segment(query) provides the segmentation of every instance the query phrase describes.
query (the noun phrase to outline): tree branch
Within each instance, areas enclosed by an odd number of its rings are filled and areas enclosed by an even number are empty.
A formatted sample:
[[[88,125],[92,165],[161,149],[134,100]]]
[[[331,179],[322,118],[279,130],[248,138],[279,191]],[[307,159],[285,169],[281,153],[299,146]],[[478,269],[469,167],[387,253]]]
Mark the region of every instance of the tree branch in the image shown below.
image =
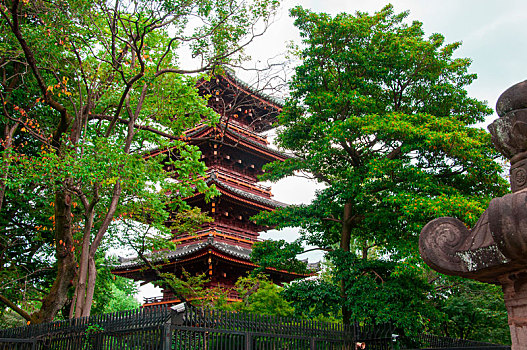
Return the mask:
[[[4,303],[5,305],[14,311],[28,321],[31,321],[31,315],[19,307],[4,296],[0,294],[0,302]]]

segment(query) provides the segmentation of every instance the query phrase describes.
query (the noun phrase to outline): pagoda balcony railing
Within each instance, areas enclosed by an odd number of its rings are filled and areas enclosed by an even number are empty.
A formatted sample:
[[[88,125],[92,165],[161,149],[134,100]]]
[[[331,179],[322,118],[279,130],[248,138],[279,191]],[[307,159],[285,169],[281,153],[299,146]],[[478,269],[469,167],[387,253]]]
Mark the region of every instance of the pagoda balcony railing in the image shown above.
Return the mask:
[[[173,240],[173,242],[183,244],[189,242],[195,241],[204,240],[210,237],[216,237],[224,241],[231,242],[235,244],[249,247],[256,242],[263,241],[259,238],[253,238],[233,232],[228,232],[223,230],[215,229],[206,229],[208,230],[199,231],[194,234],[178,235],[176,239]]]
[[[181,300],[177,299],[177,301],[174,297],[162,296],[158,296],[154,297],[147,297],[143,298],[143,299],[145,305],[143,306],[147,306],[147,304],[157,304],[166,303],[171,301],[175,302],[179,302]]]
[[[236,237],[237,238],[242,238],[253,241],[260,241],[257,233],[254,229],[254,226],[249,224],[236,223],[241,226],[235,227],[232,226],[231,222],[224,220],[220,219],[216,219],[213,226],[204,227],[204,228],[196,232],[198,233],[204,233],[214,231]]]
[[[203,230],[212,229],[237,236],[237,235],[241,235],[241,237],[251,237],[247,239],[252,239],[256,240],[256,236],[259,236],[258,232],[262,231],[263,227],[252,223],[240,221],[231,217],[228,218],[222,215],[218,215],[214,217],[214,222],[212,225],[204,227]]]
[[[238,163],[231,164],[223,162],[216,162],[209,166],[209,171],[216,170],[223,171],[221,172],[229,174],[236,178],[245,180],[247,182],[255,184],[265,190],[271,191],[271,187],[256,184],[258,180],[254,172],[255,171],[249,171],[234,164]]]
[[[222,168],[221,169],[233,175],[246,180],[247,181],[255,183],[258,181],[257,178],[258,171],[255,171],[255,169],[250,168],[250,170],[244,167],[238,163],[228,163],[223,160],[213,160],[210,162],[204,161],[209,169],[209,170]]]
[[[259,238],[250,236],[246,232],[242,233],[232,230],[226,229],[222,227],[214,226],[216,227],[210,227],[197,231],[193,233],[183,233],[177,234],[174,238],[176,241],[180,239],[186,239],[197,238],[210,235],[211,237],[215,234],[221,234],[231,236],[237,239],[243,239],[256,242],[261,240]]]

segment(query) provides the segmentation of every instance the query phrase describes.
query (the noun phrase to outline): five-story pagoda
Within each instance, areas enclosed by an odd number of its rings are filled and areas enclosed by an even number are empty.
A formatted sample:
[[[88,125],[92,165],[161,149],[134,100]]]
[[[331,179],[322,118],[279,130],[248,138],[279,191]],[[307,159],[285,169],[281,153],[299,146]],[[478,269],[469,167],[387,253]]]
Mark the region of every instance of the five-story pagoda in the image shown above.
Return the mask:
[[[200,125],[186,132],[185,136],[200,148],[204,161],[208,168],[207,181],[209,185],[214,184],[221,194],[208,204],[202,194],[187,198],[187,202],[192,206],[198,207],[212,217],[213,221],[202,226],[197,233],[176,235],[174,240],[178,245],[175,251],[165,252],[159,260],[158,268],[162,272],[171,272],[180,278],[183,269],[193,275],[205,274],[209,277],[208,287],[217,287],[230,291],[228,300],[237,300],[233,287],[239,277],[244,276],[257,266],[250,261],[251,246],[258,241],[260,232],[266,229],[249,219],[263,210],[270,211],[285,205],[272,199],[270,188],[257,184],[257,176],[262,173],[262,168],[266,163],[277,160],[285,160],[287,156],[269,147],[267,138],[260,133],[271,130],[281,109],[281,105],[267,96],[256,92],[230,74],[226,73],[209,81],[204,80],[198,85],[201,95],[210,96],[209,105],[221,116],[221,121],[215,126]],[[147,283],[155,280],[156,276],[139,261],[135,259],[121,261],[121,265],[114,269],[113,273]],[[267,272],[275,283],[289,282],[304,275],[268,268]],[[145,306],[180,302],[169,290],[163,290],[163,296],[145,299]],[[148,156],[155,156],[166,151],[156,151]]]

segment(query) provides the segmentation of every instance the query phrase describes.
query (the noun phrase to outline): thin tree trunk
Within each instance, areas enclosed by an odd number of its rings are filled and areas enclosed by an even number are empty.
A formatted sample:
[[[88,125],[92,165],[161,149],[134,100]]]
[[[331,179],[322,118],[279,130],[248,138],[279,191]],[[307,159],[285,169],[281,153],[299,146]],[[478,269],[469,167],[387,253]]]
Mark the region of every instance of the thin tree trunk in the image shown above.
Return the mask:
[[[86,297],[84,301],[84,305],[83,310],[82,317],[90,316],[92,304],[93,303],[94,291],[97,273],[95,261],[95,257],[90,255],[88,265],[88,281],[86,291]]]
[[[114,186],[112,198],[106,215],[89,249],[88,262],[88,272],[86,288],[79,289],[79,291],[85,299],[77,297],[77,298],[82,304],[82,317],[90,315],[93,299],[97,272],[95,262],[95,255],[100,244],[116,212],[122,189],[119,179]],[[142,91],[137,103],[136,109],[134,115],[130,119],[128,124],[127,135],[123,151],[128,154],[130,151],[132,141],[135,134],[134,124],[137,119],[142,108],[147,91],[148,85],[143,83]],[[75,315],[78,317],[77,309]],[[110,124],[109,129],[112,127]]]
[[[350,251],[351,239],[352,220],[353,216],[352,209],[352,204],[349,202],[344,205],[342,223],[340,247],[343,251],[348,252]],[[350,324],[351,320],[351,312],[347,306],[343,304],[342,308],[343,324]],[[347,299],[347,295],[345,286],[345,282],[343,279],[340,281],[341,293],[341,297],[343,301],[345,303]]]
[[[86,210],[86,219],[83,237],[82,250],[79,265],[80,263],[79,273],[77,279],[76,286],[70,311],[70,318],[77,317],[75,318],[82,317],[84,305],[86,284],[88,271],[89,252],[90,248],[91,228],[92,230],[95,212],[91,204]]]
[[[369,248],[367,244],[368,243],[365,243],[362,248],[362,258],[363,260],[367,260],[368,258],[368,254]]]
[[[5,144],[4,147],[5,150],[12,148],[13,142],[13,136],[19,124],[20,123],[16,123],[10,127],[7,123],[5,126],[4,135]],[[3,201],[5,194],[6,185],[5,181],[8,175],[7,166],[7,160],[3,160],[3,166],[4,170],[1,175],[0,180],[0,212],[3,205]]]
[[[113,218],[116,211],[122,190],[119,179],[114,186],[112,199],[106,215],[94,239],[89,248],[88,259],[87,282],[84,289],[78,289],[82,297],[77,296],[77,300],[80,301],[80,310],[82,310],[81,317],[87,316],[90,314],[92,305],[95,286],[96,276],[95,254]],[[75,317],[79,317],[76,311]]]

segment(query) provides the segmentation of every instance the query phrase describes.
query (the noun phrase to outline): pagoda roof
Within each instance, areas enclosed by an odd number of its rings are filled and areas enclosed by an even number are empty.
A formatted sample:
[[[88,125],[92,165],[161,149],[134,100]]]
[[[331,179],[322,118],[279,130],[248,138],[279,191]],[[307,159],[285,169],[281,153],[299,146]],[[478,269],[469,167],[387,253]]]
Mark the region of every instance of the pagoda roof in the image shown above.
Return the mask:
[[[241,144],[245,147],[252,149],[257,152],[267,154],[270,159],[282,160],[282,161],[293,157],[286,154],[265,144],[258,142],[247,137],[236,131],[231,128],[227,127],[225,135],[230,140],[238,144]],[[182,139],[195,137],[196,138],[205,137],[218,128],[203,124],[186,132],[184,137]],[[168,151],[168,148],[160,150],[159,148],[154,148],[147,151],[146,157],[148,158]]]
[[[270,154],[274,159],[284,160],[292,157],[276,149],[270,147],[264,144],[257,141],[251,139],[238,132],[232,128],[227,126],[225,136],[236,143],[240,143],[247,147]],[[213,131],[218,129],[208,125],[203,125],[186,133],[186,137],[202,137],[208,135]]]
[[[200,257],[204,255],[200,253],[206,250],[212,250],[212,254],[222,258],[253,267],[259,266],[251,262],[250,255],[252,249],[230,244],[223,242],[219,242],[210,237],[206,240],[175,248],[177,249],[173,251],[164,251],[151,254],[148,257],[153,264],[166,261],[170,264],[178,261],[183,262],[188,261],[197,255]],[[137,258],[119,258],[120,264],[113,269],[114,272],[133,272],[129,270],[135,270],[144,267],[144,262]],[[304,277],[313,274],[304,274],[271,268],[267,268],[267,270],[276,272],[285,275]]]
[[[248,125],[256,122],[259,130],[264,131],[270,130],[274,128],[273,123],[277,121],[277,117],[282,111],[284,102],[276,98],[264,93],[253,85],[253,86],[236,77],[233,71],[228,69],[224,69],[223,73],[213,76],[210,80],[202,79],[198,84],[198,88],[202,88],[206,90],[210,93],[217,87],[225,92],[224,98],[232,94],[244,97],[237,101],[244,103],[256,112],[255,117],[247,120]],[[243,108],[241,104],[238,108]]]
[[[174,250],[158,252],[148,256],[152,263],[156,263],[164,261],[164,260],[173,261],[178,259],[187,257],[207,248],[215,248],[219,251],[234,257],[244,260],[250,261],[250,257],[251,249],[239,246],[233,245],[223,242],[219,242],[209,238],[207,240],[179,247]],[[144,262],[138,258],[120,258],[120,265],[113,269],[119,271],[144,266]]]
[[[230,70],[226,69],[223,78],[225,78],[234,85],[235,85],[239,88],[245,92],[258,98],[266,102],[270,105],[275,108],[276,108],[280,113],[285,103],[280,99],[261,92],[262,91],[254,91],[252,86],[239,78],[235,76],[234,72]]]
[[[251,193],[235,187],[229,185],[219,179],[216,175],[214,171],[210,171],[208,179],[207,177],[206,182],[208,184],[214,183],[220,192],[224,195],[235,197],[240,197],[241,199],[245,199],[253,203],[258,204],[265,206],[265,209],[270,210],[287,206],[285,203],[280,202]]]

